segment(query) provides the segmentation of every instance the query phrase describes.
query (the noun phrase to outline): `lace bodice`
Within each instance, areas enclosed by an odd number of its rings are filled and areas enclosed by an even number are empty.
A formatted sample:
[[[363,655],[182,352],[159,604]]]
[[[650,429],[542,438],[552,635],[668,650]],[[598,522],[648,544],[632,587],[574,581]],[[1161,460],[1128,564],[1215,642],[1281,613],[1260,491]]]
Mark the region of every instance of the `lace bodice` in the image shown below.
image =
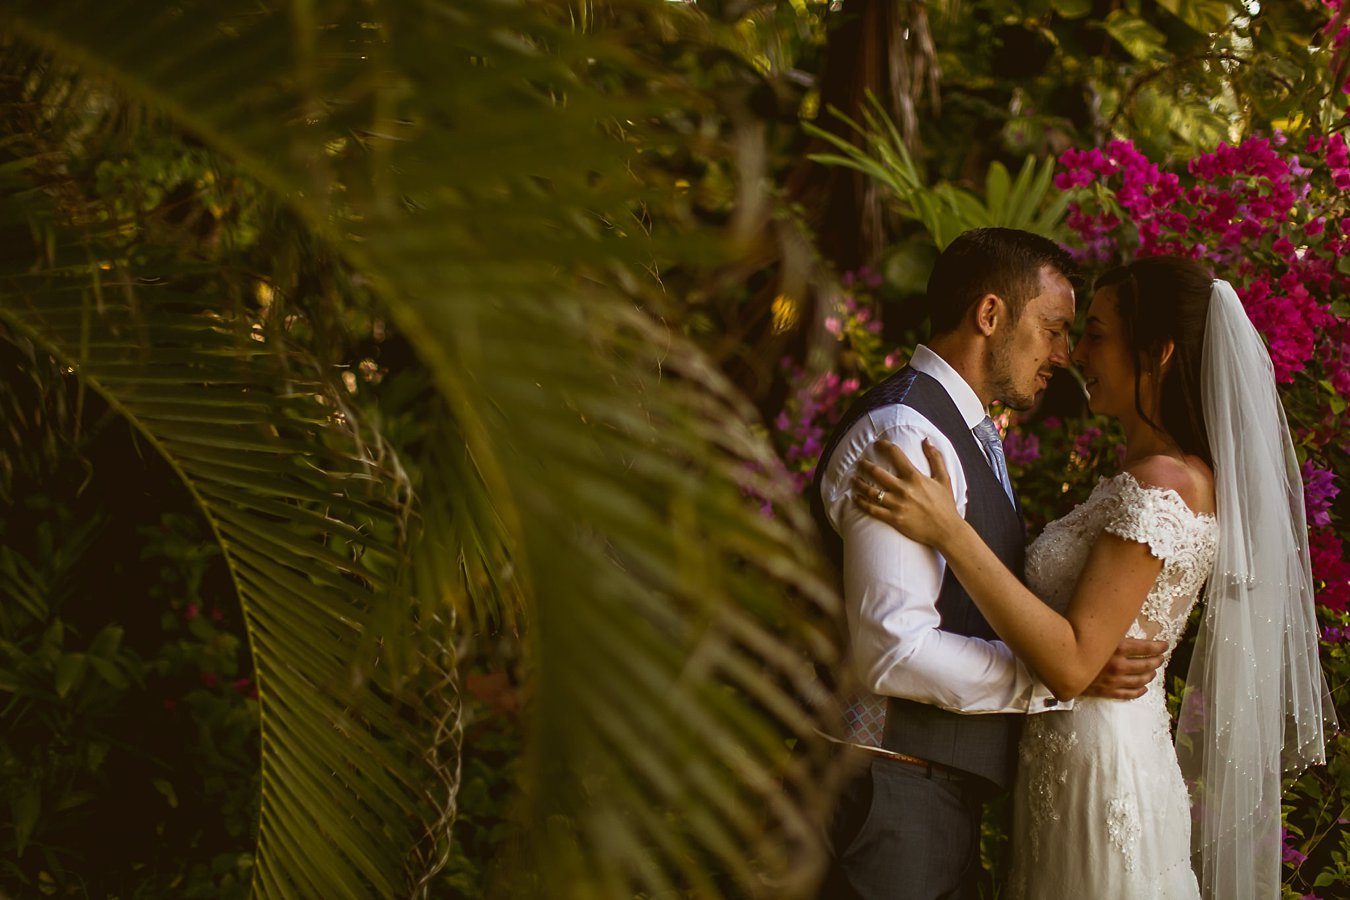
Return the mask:
[[[1110,479],[1101,479],[1089,498],[1065,516],[1049,524],[1028,549],[1026,565],[1027,586],[1059,612],[1065,611],[1092,544],[1103,531],[1147,545],[1153,555],[1163,561],[1163,568],[1126,636],[1166,641],[1174,649],[1213,563],[1217,539],[1217,519],[1214,515],[1194,513],[1175,491],[1142,484],[1126,471]]]

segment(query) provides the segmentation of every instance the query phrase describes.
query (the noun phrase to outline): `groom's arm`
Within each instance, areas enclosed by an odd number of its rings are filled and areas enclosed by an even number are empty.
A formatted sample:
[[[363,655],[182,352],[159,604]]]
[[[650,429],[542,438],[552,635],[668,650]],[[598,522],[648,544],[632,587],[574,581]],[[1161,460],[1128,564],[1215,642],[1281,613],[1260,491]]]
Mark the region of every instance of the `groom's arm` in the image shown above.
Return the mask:
[[[946,565],[936,552],[903,536],[898,531],[859,510],[849,497],[851,476],[862,458],[873,459],[875,439],[884,437],[902,449],[918,466],[928,467],[920,446],[925,436],[948,457],[957,509],[965,512],[965,483],[952,445],[922,416],[908,407],[886,407],[862,419],[841,442],[823,485],[830,516],[843,540],[844,594],[854,666],[864,686],[873,693],[915,700],[962,713],[1036,712],[1064,707],[1002,643],[942,631],[936,605]]]

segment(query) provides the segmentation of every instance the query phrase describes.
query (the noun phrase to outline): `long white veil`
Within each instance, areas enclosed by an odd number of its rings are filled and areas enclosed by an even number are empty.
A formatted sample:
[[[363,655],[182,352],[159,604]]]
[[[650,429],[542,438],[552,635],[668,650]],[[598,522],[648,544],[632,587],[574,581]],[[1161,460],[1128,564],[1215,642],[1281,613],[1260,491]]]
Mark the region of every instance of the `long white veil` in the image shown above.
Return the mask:
[[[1325,761],[1324,737],[1336,727],[1335,714],[1320,666],[1302,484],[1284,411],[1277,395],[1270,356],[1230,283],[1216,279],[1209,303],[1202,364],[1203,411],[1214,462],[1219,531],[1218,551],[1186,684],[1177,736],[1178,755],[1192,793],[1193,839],[1203,896],[1217,900],[1273,900],[1281,894],[1281,777]]]

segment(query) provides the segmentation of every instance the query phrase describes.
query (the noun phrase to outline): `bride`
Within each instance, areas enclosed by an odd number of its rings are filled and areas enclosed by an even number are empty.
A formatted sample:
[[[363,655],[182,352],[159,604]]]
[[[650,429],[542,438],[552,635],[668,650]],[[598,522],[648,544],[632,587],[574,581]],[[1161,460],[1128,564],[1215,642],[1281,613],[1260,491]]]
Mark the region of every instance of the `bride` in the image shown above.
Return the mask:
[[[932,478],[920,472],[894,446],[879,445],[895,472],[868,463],[855,500],[866,512],[939,551],[994,629],[1061,699],[1079,696],[1125,635],[1166,641],[1170,657],[1203,590],[1205,607],[1184,694],[1183,731],[1172,746],[1162,668],[1143,696],[1131,702],[1081,697],[1071,711],[1029,718],[1021,741],[1014,804],[1014,858],[1009,895],[1016,898],[1277,898],[1280,894],[1280,778],[1324,759],[1324,731],[1335,719],[1318,661],[1301,480],[1267,352],[1232,288],[1189,259],[1141,258],[1099,279],[1073,360],[1084,378],[1092,411],[1119,419],[1126,438],[1122,472],[1100,482],[1086,501],[1047,527],[1026,553],[1026,586],[995,557],[956,510],[941,456],[925,445]]]

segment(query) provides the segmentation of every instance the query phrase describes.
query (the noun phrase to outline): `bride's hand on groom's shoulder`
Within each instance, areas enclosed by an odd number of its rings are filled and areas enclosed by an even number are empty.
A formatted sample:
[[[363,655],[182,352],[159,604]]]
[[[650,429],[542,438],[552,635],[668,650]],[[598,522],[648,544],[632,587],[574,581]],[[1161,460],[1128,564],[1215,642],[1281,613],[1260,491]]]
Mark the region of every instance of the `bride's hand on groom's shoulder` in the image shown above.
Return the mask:
[[[964,522],[957,510],[952,490],[950,477],[940,452],[926,438],[923,442],[923,451],[932,473],[931,477],[918,469],[898,446],[886,440],[878,440],[875,445],[880,458],[889,463],[890,469],[863,459],[859,465],[862,475],[852,479],[852,496],[855,504],[871,516],[890,525],[912,540],[941,550],[945,541],[953,536]]]
[[[1135,699],[1143,695],[1159,667],[1163,665],[1167,646],[1166,642],[1125,638],[1091,684],[1081,696],[1123,700]]]

